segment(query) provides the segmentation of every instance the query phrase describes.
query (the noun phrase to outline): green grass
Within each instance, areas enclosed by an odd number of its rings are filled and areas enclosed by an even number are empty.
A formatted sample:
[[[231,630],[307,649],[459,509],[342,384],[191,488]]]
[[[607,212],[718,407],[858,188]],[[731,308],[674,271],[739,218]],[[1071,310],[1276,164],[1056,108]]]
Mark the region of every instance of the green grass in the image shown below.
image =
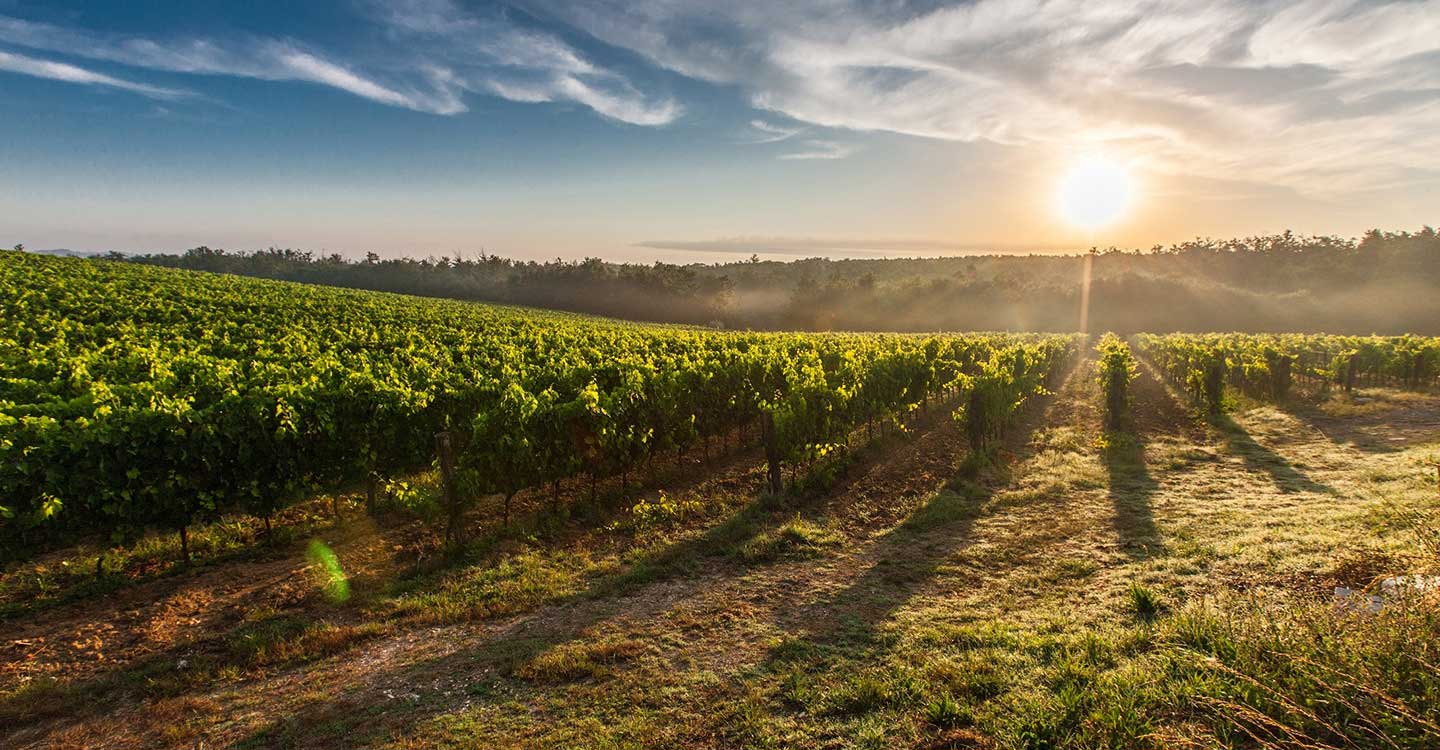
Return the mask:
[[[1166,606],[1159,594],[1140,584],[1136,583],[1131,585],[1128,592],[1132,612],[1139,619],[1146,622],[1151,622],[1165,610]]]
[[[391,590],[391,595],[375,605],[384,617],[413,619],[418,622],[435,624],[468,620],[512,613],[530,608],[543,601],[577,593],[584,574],[595,569],[595,562],[583,554],[559,555],[529,550],[502,557],[492,565],[445,569],[423,577],[397,583]]]
[[[638,640],[621,638],[595,642],[562,644],[547,650],[519,665],[512,671],[513,675],[525,680],[540,682],[559,682],[587,678],[603,677],[622,664],[636,659],[647,651],[646,645]]]
[[[319,530],[334,525],[333,509],[352,514],[357,510],[354,502],[326,496],[287,508],[274,519],[271,538],[266,540],[262,521],[248,516],[224,517],[209,523],[196,524],[189,530],[190,565],[183,564],[180,541],[176,533],[149,532],[125,544],[103,546],[93,542],[26,562],[10,563],[0,574],[0,619],[39,612],[59,604],[96,597],[143,581],[266,556],[286,549]]]
[[[838,533],[801,518],[797,516],[777,527],[763,530],[738,545],[736,552],[740,558],[751,563],[774,561],[784,559],[803,559],[817,556],[840,545],[843,539]]]
[[[257,612],[250,615],[244,623],[226,635],[224,639],[232,663],[245,667],[291,665],[321,658],[345,651],[363,642],[384,635],[390,629],[383,623],[338,624],[323,620],[316,621],[307,617],[289,616],[265,612]]]

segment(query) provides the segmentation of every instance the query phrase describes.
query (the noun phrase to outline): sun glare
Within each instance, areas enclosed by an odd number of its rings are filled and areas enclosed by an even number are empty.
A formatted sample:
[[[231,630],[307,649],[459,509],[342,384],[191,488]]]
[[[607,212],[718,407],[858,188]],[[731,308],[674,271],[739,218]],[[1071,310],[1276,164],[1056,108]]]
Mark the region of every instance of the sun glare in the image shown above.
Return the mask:
[[[1092,155],[1079,160],[1062,179],[1058,188],[1058,205],[1061,216],[1075,226],[1091,230],[1113,223],[1125,213],[1132,199],[1133,183],[1129,173],[1124,166],[1102,156]]]

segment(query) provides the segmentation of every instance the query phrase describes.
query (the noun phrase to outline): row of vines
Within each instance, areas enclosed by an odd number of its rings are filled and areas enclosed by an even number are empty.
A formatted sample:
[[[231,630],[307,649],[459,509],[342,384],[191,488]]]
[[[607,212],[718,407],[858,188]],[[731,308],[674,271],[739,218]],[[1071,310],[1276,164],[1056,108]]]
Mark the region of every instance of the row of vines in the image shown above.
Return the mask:
[[[992,438],[1029,394],[1039,391],[1075,349],[1074,337],[1033,335],[861,335],[740,333],[618,323],[561,314],[7,252],[0,256],[0,420],[0,543],[13,553],[89,533],[117,541],[147,528],[177,529],[227,512],[264,518],[321,488],[376,483],[433,465],[438,432],[452,442],[458,492],[466,498],[513,494],[575,478],[622,478],[663,452],[679,453],[727,436],[765,433],[772,458],[794,469],[846,449],[854,429],[898,420],[942,397],[952,400],[977,446]]]
[[[1129,386],[1137,375],[1138,365],[1127,342],[1114,333],[1106,333],[1096,344],[1098,379],[1103,394],[1104,422],[1106,431],[1117,431],[1123,428],[1130,414],[1132,400]]]
[[[1440,386],[1440,339],[1411,336],[1387,337],[1364,337],[1306,334],[1198,334],[1138,335],[1135,340],[1141,352],[1167,377],[1185,389],[1194,403],[1212,414],[1223,410],[1227,386],[1256,399],[1279,402],[1287,399],[1298,385],[1320,396],[1337,387],[1348,393],[1360,387],[1382,386],[1415,390],[1433,390]]]

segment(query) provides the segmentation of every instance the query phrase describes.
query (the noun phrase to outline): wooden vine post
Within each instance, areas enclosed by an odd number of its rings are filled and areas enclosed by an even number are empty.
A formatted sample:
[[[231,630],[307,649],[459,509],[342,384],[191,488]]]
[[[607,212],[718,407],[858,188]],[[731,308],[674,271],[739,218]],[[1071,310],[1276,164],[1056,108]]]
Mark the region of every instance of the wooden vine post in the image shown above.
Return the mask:
[[[783,481],[781,471],[779,448],[773,414],[768,411],[763,411],[761,416],[763,437],[767,462],[767,476],[769,493],[778,494],[783,490]]]
[[[461,541],[462,511],[456,489],[454,459],[450,431],[440,431],[435,434],[437,456],[441,474],[441,485],[443,505],[447,513],[447,523],[445,535],[446,544],[453,549],[458,548]]]
[[[365,438],[365,506],[367,515],[372,517],[376,515],[377,509],[377,484],[375,439],[372,433],[372,426],[375,421],[375,414],[372,408],[371,418],[366,427]]]

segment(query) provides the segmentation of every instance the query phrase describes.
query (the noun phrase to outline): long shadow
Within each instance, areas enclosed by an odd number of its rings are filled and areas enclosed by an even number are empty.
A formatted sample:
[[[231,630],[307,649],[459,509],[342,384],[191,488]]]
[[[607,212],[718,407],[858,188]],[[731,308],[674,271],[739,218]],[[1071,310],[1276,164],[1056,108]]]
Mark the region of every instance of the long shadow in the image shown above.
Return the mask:
[[[866,555],[876,561],[852,582],[836,593],[786,614],[804,625],[804,639],[813,644],[843,644],[865,646],[877,644],[883,624],[913,597],[931,585],[957,551],[969,545],[975,523],[986,514],[988,502],[996,490],[1006,485],[1011,475],[1005,467],[986,463],[972,454],[958,476],[900,524],[881,536]],[[1016,466],[1029,456],[1028,446],[1033,433],[1049,421],[1058,396],[1051,394],[1028,404],[1019,422],[1003,437],[997,453],[1010,453]],[[1073,378],[1081,371],[1078,365],[1066,377]],[[782,660],[784,654],[774,653],[771,659]]]
[[[771,525],[777,525],[801,508],[789,498],[760,497],[739,508],[698,537],[664,547],[621,571],[594,578],[582,591],[548,600],[530,610],[566,611],[563,621],[527,623],[524,613],[492,640],[493,644],[482,652],[461,651],[384,672],[367,683],[347,688],[316,705],[299,708],[240,741],[236,747],[289,747],[309,741],[305,738],[333,734],[338,747],[356,747],[386,738],[396,730],[395,717],[404,715],[406,725],[454,708],[452,697],[395,702],[377,712],[371,684],[426,685],[437,675],[456,672],[504,674],[551,648],[573,640],[583,631],[623,613],[635,615],[640,609],[623,595],[651,583],[700,572],[727,573],[725,554],[736,543]],[[6,725],[0,736],[17,743],[37,741],[71,724],[107,715],[120,705],[156,701],[207,690],[208,685],[190,680],[176,666],[182,654],[196,667],[202,658],[215,668],[227,666],[230,639],[243,625],[179,644],[118,667],[72,682],[58,684],[39,700],[24,697],[0,702],[0,717]],[[363,612],[347,609],[335,611],[341,620],[364,619]],[[465,696],[472,705],[484,705],[483,696]],[[664,612],[658,603],[643,603],[641,607],[655,607],[655,617]],[[433,583],[438,586],[446,571],[441,569]],[[286,671],[302,664],[285,665]],[[379,582],[369,587],[379,592]]]
[[[1108,474],[1108,496],[1114,508],[1113,524],[1125,553],[1134,559],[1143,559],[1163,550],[1163,541],[1154,520],[1151,500],[1160,487],[1150,472],[1145,458],[1146,440],[1143,432],[1114,434],[1102,454]]]
[[[1386,409],[1348,415],[1327,414],[1312,402],[1294,399],[1280,406],[1286,413],[1298,419],[1336,445],[1345,446],[1367,453],[1378,454],[1400,452],[1419,445],[1440,441],[1440,398],[1417,398],[1418,404],[1404,403],[1391,405]]]
[[[250,634],[264,638],[267,630],[282,630],[298,636],[309,626],[322,620],[336,626],[357,624],[358,612],[335,609],[326,614],[301,607],[250,621],[241,620],[194,639],[182,641],[107,670],[70,682],[47,683],[31,695],[20,691],[0,701],[0,747],[34,742],[71,723],[113,713],[119,707],[173,698],[210,689],[215,675],[225,669],[247,670],[253,654],[245,649],[238,637]],[[276,659],[270,666],[287,670],[349,650],[363,639],[347,644],[338,644],[327,651]]]
[[[780,526],[798,515],[808,520],[820,520],[820,516],[835,509],[825,507],[829,498],[853,483],[863,481],[867,472],[855,465],[878,464],[889,451],[901,450],[920,436],[947,426],[949,411],[940,408],[913,427],[918,432],[906,437],[878,437],[857,450],[849,467],[828,491],[778,495],[761,495],[746,504],[699,536],[672,544],[642,557],[627,570],[596,581],[583,595],[588,598],[621,595],[635,588],[670,578],[706,571],[716,572],[716,559],[728,557],[739,544]],[[763,477],[757,473],[751,490],[756,492],[763,481]]]
[[[1311,479],[1288,460],[1255,440],[1246,429],[1228,415],[1222,414],[1211,418],[1212,423],[1222,432],[1228,452],[1240,457],[1249,471],[1267,474],[1278,489],[1283,493],[1311,492],[1315,493],[1334,494],[1333,488]]]
[[[1112,435],[1102,453],[1108,476],[1108,497],[1114,508],[1113,525],[1124,551],[1134,559],[1143,559],[1163,550],[1163,541],[1154,519],[1152,502],[1159,489],[1159,483],[1151,473],[1146,456],[1149,445],[1155,436],[1185,432],[1192,421],[1186,409],[1146,363],[1142,363],[1140,374],[1132,383],[1132,407],[1121,431]]]
[[[880,627],[909,600],[932,582],[955,552],[968,545],[975,522],[984,515],[984,509],[994,490],[975,482],[964,482],[960,486],[944,490],[934,496],[908,519],[876,542],[871,553],[875,562],[841,591],[788,614],[807,624],[804,628],[806,640],[816,642],[867,645],[874,641]]]

